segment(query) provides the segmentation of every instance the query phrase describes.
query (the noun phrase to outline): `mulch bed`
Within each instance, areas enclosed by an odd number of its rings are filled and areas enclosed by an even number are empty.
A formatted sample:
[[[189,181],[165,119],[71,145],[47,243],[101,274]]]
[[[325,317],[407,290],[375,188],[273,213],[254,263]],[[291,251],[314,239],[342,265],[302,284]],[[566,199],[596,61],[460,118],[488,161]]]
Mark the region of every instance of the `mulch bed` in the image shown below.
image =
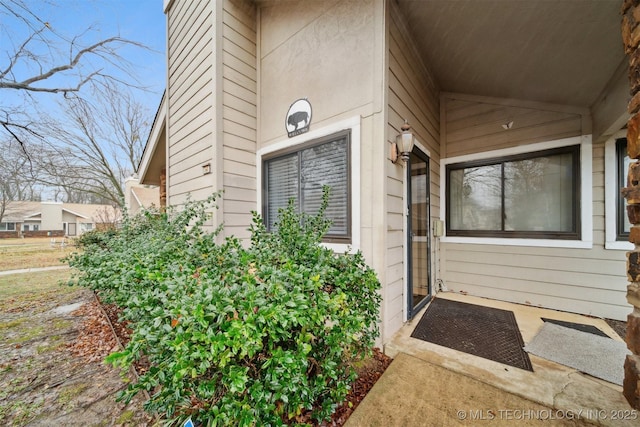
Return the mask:
[[[382,375],[393,360],[382,353],[379,348],[374,348],[373,356],[364,362],[357,368],[358,376],[351,389],[345,401],[334,413],[330,421],[314,425],[318,427],[335,427],[342,426]],[[128,342],[131,331],[126,323],[120,322],[119,317],[120,309],[115,305],[102,303],[102,308],[108,317],[111,323],[119,341],[124,346]],[[138,373],[144,372],[148,367],[142,364],[135,367]],[[95,326],[89,325],[85,325],[89,330]],[[313,420],[304,420],[310,424]]]
[[[69,351],[74,355],[86,358],[88,362],[97,362],[101,361],[109,354],[117,349],[117,342],[114,336],[108,321],[103,315],[98,302],[94,300],[83,305],[71,314],[75,316],[84,316],[85,320],[79,332],[79,336],[71,343],[68,346]]]
[[[354,383],[344,403],[334,413],[330,422],[321,424],[321,426],[342,426],[381,376],[393,360],[382,353],[378,348],[374,348],[374,353],[372,358],[366,362],[363,366],[358,368],[358,377]]]

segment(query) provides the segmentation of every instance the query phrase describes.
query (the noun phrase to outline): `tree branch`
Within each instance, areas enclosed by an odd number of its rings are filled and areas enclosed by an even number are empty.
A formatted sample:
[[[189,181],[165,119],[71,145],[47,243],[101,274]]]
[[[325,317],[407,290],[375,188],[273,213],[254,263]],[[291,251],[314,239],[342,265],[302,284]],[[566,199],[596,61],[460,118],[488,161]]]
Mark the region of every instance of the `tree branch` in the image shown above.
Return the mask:
[[[9,64],[6,69],[0,72],[0,79],[4,78],[13,68],[19,59],[19,58],[23,56],[24,52],[26,52],[26,45],[32,41],[36,36],[42,33],[47,26],[30,35],[23,43],[18,49],[15,54],[11,58]]]

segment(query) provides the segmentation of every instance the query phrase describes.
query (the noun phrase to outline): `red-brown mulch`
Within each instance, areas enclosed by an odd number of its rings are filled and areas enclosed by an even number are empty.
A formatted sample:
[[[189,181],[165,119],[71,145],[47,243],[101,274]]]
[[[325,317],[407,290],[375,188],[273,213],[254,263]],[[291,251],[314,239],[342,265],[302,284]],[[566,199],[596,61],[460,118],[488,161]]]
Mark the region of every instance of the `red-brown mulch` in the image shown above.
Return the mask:
[[[363,362],[362,365],[357,368],[358,376],[346,398],[342,405],[337,408],[329,422],[324,422],[320,424],[313,424],[317,427],[336,427],[343,426],[345,422],[374,385],[393,360],[382,353],[379,348],[374,348],[372,357]],[[120,321],[119,316],[121,309],[115,305],[102,303],[102,308],[107,315],[120,342],[124,346],[129,340],[131,331],[127,324]],[[146,370],[145,366],[140,365],[135,367],[138,373],[142,373]],[[92,329],[89,324],[86,329]],[[312,420],[305,420],[305,422],[312,422]],[[110,327],[108,332],[111,333]]]
[[[80,330],[77,339],[68,345],[70,352],[74,355],[86,358],[88,362],[94,362],[101,361],[117,348],[117,342],[108,321],[104,316],[97,301],[95,300],[83,305],[71,314],[75,316],[85,316],[86,318]]]
[[[128,326],[128,322],[119,320],[119,316],[121,309],[117,305],[113,304],[106,304],[101,302],[102,308],[108,317],[119,340],[121,345],[125,347],[128,342],[132,331]]]
[[[374,348],[373,357],[365,362],[364,365],[358,368],[358,377],[354,383],[345,401],[334,413],[330,422],[321,424],[321,426],[342,426],[381,376],[393,360],[382,353],[379,348]]]

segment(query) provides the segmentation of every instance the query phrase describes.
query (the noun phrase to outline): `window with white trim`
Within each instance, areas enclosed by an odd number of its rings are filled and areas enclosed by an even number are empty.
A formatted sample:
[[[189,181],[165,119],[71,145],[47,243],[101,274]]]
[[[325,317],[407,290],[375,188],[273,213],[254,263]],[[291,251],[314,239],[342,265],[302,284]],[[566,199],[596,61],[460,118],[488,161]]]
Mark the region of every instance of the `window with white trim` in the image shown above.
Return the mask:
[[[16,229],[16,223],[14,222],[0,222],[0,231],[15,231]]]
[[[330,189],[329,204],[325,215],[332,221],[332,225],[324,240],[328,242],[350,243],[352,235],[351,224],[350,131],[344,131],[298,146],[293,150],[285,150],[263,158],[263,218],[268,229],[272,230],[276,224],[279,209],[286,207],[289,200],[293,198],[297,211],[316,215],[321,203],[323,187],[327,185]]]
[[[90,231],[94,229],[94,224],[92,223],[80,223],[80,228],[81,232],[85,232]]]
[[[581,238],[580,214],[580,145],[575,145],[547,150],[482,160],[450,164],[446,166],[446,188],[447,236],[552,239],[569,239],[576,240]]]

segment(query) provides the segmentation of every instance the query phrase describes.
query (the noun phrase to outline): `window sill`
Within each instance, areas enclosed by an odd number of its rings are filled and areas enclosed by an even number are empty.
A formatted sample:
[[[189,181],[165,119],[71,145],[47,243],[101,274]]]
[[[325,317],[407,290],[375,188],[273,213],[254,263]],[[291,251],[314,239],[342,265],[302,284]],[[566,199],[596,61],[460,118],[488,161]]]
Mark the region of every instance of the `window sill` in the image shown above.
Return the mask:
[[[627,251],[634,250],[634,246],[632,243],[623,241],[607,241],[605,244],[605,249],[612,250],[623,250]]]
[[[468,244],[493,245],[510,246],[539,247],[562,248],[591,249],[593,245],[592,241],[580,240],[538,239],[521,239],[499,238],[487,238],[465,237],[449,237],[445,236],[441,238],[441,243]]]

